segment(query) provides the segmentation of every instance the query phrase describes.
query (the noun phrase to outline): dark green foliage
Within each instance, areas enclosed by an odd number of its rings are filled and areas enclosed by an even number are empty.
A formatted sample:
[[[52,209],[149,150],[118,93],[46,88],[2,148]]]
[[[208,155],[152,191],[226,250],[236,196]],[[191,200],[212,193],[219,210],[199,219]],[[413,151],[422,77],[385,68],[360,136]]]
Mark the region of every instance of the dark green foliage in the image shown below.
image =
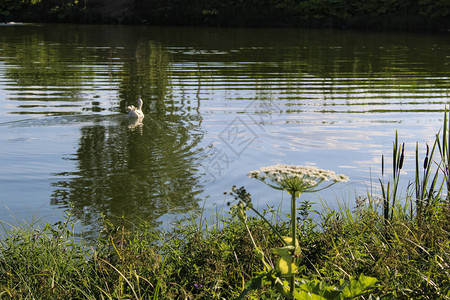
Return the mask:
[[[1,0],[0,5],[0,21],[78,22],[113,22],[139,24],[165,25],[228,26],[274,26],[336,28],[350,28],[383,30],[448,31],[450,27],[450,4],[448,0],[410,0],[406,1],[392,0],[347,1],[343,0],[192,0],[136,0],[121,3],[127,8],[119,15],[111,16],[106,13],[108,6],[115,5],[105,0],[41,0],[31,1]]]
[[[21,1],[13,0],[1,0],[0,3],[0,22],[4,22],[6,21],[13,20],[15,16],[19,11],[23,10],[23,4]]]
[[[311,0],[298,1],[294,0],[190,0],[152,1],[136,0],[134,15],[152,24],[181,25],[243,26],[275,26],[356,28],[417,30],[442,29],[448,29],[449,22],[444,19],[449,16],[450,4],[444,0],[431,4],[429,0],[419,1],[405,1],[393,0],[375,1]]]
[[[0,22],[42,22],[40,23],[49,22],[91,22],[95,20],[94,12],[88,11],[86,5],[88,0],[0,0]]]

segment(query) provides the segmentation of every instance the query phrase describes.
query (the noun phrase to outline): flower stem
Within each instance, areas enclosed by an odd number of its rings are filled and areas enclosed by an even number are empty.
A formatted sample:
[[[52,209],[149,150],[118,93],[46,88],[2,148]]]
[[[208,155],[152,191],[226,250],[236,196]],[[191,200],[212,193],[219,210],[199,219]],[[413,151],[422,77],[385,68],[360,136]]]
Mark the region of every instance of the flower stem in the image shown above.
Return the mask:
[[[295,249],[294,252],[296,251],[297,239],[297,206],[296,195],[296,191],[291,191],[291,227],[292,241],[292,245]],[[294,297],[295,279],[295,275],[292,275],[290,279],[290,295],[293,300]]]
[[[297,208],[296,193],[294,190],[291,194],[291,224],[292,244],[295,248],[295,246],[297,242]]]

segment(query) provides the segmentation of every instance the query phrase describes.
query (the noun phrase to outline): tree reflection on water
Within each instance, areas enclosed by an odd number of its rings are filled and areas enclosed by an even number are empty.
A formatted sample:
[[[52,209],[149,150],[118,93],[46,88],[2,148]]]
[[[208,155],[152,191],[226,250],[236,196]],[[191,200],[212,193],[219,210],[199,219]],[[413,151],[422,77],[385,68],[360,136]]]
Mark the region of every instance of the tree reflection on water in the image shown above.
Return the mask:
[[[125,60],[119,86],[120,104],[120,111],[125,112],[127,106],[140,96],[144,99],[144,111],[146,115],[141,124],[132,124],[126,119],[117,123],[109,124],[94,124],[82,127],[79,148],[76,155],[77,171],[70,175],[68,179],[56,183],[57,188],[53,195],[52,204],[59,205],[71,204],[73,213],[86,224],[95,225],[100,212],[108,218],[123,217],[127,220],[140,219],[155,223],[160,216],[172,211],[186,211],[198,207],[197,195],[203,190],[200,186],[196,160],[197,144],[203,138],[199,128],[199,116],[184,113],[185,108],[176,106],[173,101],[167,100],[167,92],[170,88],[170,77],[167,70],[170,59],[160,46],[153,44],[138,43],[133,57]]]
[[[182,212],[198,207],[197,195],[202,192],[197,164],[198,144],[204,135],[200,129],[201,117],[190,103],[175,102],[170,95],[172,87],[169,64],[171,60],[170,54],[157,41],[150,39],[142,40],[136,31],[104,26],[91,30],[85,28],[55,25],[51,27],[23,27],[11,28],[0,41],[4,46],[2,53],[14,68],[8,68],[6,76],[16,82],[18,91],[9,98],[27,104],[18,108],[17,114],[68,115],[100,115],[95,120],[81,123],[78,148],[71,158],[76,162],[74,170],[64,170],[54,175],[56,180],[51,198],[51,205],[69,208],[76,218],[92,229],[102,225],[98,221],[100,214],[112,219],[123,216],[127,221],[142,219],[156,225],[159,217],[169,212]],[[131,124],[126,118],[126,107],[134,103],[139,96],[144,100],[143,110],[146,115],[141,124]],[[32,101],[39,104],[28,105]]]

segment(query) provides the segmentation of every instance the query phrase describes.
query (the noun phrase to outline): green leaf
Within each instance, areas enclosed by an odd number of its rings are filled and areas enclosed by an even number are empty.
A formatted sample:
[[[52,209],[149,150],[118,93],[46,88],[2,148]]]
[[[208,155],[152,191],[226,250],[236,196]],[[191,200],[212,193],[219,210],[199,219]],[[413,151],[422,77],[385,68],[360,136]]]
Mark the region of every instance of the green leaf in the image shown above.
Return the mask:
[[[362,273],[357,280],[352,278],[351,277],[350,282],[347,282],[342,285],[341,284],[340,290],[342,291],[342,295],[344,299],[352,299],[356,297],[360,296],[368,292],[374,286],[377,281],[377,279],[372,277],[364,276]]]
[[[252,290],[259,289],[261,288],[263,284],[268,283],[266,282],[268,281],[264,280],[267,275],[266,271],[258,276],[253,278],[248,282],[245,284],[245,288],[241,293],[238,298],[238,300],[240,299],[244,299],[248,292],[249,292]]]
[[[328,285],[325,281],[313,280],[305,283],[301,285],[299,293],[305,297],[298,299],[338,299],[340,292],[336,287],[332,285]]]

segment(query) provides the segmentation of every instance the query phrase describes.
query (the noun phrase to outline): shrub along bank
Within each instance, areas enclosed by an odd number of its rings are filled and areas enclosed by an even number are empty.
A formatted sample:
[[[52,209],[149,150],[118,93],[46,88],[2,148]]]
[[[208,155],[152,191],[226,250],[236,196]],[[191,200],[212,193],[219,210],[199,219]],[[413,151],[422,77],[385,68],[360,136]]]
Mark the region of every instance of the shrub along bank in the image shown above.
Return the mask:
[[[366,1],[326,0],[163,0],[3,0],[0,4],[0,21],[55,22],[112,23],[163,25],[228,26],[279,26],[302,27],[377,29],[377,30],[446,31],[450,30],[450,2],[446,0],[370,0]]]

